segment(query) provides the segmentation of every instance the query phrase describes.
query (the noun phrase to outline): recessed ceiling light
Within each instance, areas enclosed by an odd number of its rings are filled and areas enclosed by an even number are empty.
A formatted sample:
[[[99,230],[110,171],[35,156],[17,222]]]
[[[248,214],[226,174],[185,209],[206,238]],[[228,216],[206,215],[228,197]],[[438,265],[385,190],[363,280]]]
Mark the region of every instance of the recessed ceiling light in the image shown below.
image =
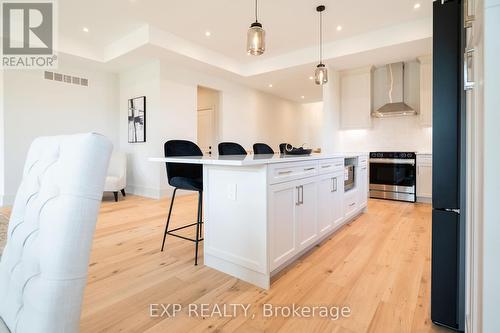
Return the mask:
[[[305,99],[305,95],[304,97],[302,94],[301,99]]]
[[[414,9],[419,9],[421,7],[420,3],[415,3],[414,5]]]
[[[268,87],[271,88],[273,87],[273,84],[269,84]]]
[[[314,79],[313,76],[309,76],[309,80],[313,80]]]
[[[88,33],[89,31],[90,30],[86,27],[84,27],[83,26],[82,31]]]
[[[341,31],[342,30],[342,26],[340,25],[339,24],[336,28],[337,31]]]
[[[205,34],[206,37],[210,37],[211,36],[211,32],[210,31],[206,31]]]

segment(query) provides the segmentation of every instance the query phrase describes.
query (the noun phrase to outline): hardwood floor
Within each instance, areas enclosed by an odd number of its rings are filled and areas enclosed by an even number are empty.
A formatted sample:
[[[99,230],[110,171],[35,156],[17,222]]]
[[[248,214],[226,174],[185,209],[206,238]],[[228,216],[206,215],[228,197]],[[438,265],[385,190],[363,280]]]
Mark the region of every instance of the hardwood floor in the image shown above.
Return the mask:
[[[430,244],[431,210],[429,205],[404,203],[370,199],[368,212],[339,231],[322,244],[311,251],[289,269],[274,280],[270,291],[265,291],[202,265],[193,266],[194,243],[167,236],[165,253],[160,252],[161,241],[169,200],[156,201],[127,195],[125,200],[116,203],[109,201],[103,202],[96,231],[90,263],[88,284],[85,292],[81,322],[82,332],[252,332],[440,332],[429,320],[430,278]],[[274,305],[329,306],[350,306],[351,317],[337,320],[325,318],[263,318],[262,307],[266,302]],[[234,318],[204,318],[188,317],[187,305],[191,303],[230,304],[236,303],[251,304],[250,312],[256,316],[245,317],[242,311]],[[184,196],[177,199],[174,207],[172,225],[180,225],[194,221],[196,217],[196,196]],[[180,303],[184,309],[173,318],[153,318],[149,316],[150,303],[161,304]],[[193,235],[194,230],[185,232]]]

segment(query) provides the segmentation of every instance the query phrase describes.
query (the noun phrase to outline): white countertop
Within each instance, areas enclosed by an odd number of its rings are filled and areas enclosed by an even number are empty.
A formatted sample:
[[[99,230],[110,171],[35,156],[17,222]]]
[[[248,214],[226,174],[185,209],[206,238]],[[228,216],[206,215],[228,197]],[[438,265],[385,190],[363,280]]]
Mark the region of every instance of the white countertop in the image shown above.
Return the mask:
[[[201,156],[170,157],[168,158],[163,157],[153,158],[149,158],[149,161],[154,162],[163,162],[184,163],[193,164],[214,165],[243,166],[262,165],[289,162],[299,162],[324,159],[337,158],[345,158],[359,156],[367,156],[369,153],[332,153],[330,154],[323,153],[319,154],[312,154],[308,156],[283,156],[279,154],[267,155],[269,154],[253,154],[244,156],[242,155],[232,155],[220,156],[216,155],[199,157]]]

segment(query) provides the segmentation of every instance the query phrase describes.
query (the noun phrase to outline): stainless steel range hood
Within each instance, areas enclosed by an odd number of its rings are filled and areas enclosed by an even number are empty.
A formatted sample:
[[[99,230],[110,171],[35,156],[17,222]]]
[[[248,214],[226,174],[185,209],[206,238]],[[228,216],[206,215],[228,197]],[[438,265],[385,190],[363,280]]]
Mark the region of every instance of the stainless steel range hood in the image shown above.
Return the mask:
[[[372,116],[380,118],[415,115],[418,113],[412,107],[405,103],[404,93],[405,71],[405,66],[403,62],[400,62],[387,65],[387,94],[388,98],[386,104],[372,112]]]

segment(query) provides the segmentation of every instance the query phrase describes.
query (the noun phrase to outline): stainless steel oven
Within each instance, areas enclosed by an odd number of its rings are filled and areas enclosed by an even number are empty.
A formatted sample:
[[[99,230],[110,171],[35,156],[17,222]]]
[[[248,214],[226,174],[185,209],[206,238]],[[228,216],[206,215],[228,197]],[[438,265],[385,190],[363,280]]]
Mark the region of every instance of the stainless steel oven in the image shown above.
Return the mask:
[[[414,202],[416,201],[416,154],[412,152],[372,152],[370,155],[370,197],[395,200]]]

